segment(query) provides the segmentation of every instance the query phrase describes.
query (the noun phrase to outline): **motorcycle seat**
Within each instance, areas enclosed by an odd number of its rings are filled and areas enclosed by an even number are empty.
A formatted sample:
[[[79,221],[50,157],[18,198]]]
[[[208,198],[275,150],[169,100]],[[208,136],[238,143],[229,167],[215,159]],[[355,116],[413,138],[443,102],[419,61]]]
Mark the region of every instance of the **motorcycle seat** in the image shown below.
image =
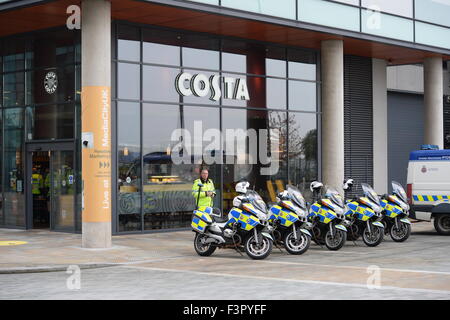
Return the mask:
[[[211,219],[212,218],[214,222],[219,223],[223,223],[228,221],[228,218],[224,217],[220,217],[213,215],[211,215]]]

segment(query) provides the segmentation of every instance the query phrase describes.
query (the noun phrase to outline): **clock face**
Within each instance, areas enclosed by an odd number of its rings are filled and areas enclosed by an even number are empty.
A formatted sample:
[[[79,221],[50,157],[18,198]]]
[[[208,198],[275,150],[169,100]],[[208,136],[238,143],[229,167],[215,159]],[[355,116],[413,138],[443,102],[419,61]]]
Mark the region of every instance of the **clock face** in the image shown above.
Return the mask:
[[[51,71],[46,74],[44,81],[44,85],[45,89],[48,94],[52,94],[56,91],[58,83],[58,81],[56,73]]]

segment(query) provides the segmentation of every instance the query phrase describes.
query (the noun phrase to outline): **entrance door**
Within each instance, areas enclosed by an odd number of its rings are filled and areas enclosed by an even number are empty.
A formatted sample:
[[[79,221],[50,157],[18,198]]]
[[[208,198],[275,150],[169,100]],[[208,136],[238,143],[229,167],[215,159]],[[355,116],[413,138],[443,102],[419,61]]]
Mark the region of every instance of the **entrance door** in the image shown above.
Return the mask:
[[[53,230],[68,231],[74,231],[75,227],[75,199],[76,189],[74,163],[74,155],[73,144],[59,143],[52,144],[29,145],[27,147],[27,176],[30,183],[26,189],[27,195],[27,229],[45,228]]]

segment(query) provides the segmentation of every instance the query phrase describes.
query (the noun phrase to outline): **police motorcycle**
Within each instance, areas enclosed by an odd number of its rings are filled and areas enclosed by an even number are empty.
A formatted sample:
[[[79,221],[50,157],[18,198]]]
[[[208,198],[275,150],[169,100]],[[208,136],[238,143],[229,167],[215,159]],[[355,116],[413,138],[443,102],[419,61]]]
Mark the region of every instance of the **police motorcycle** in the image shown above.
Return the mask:
[[[312,235],[307,229],[311,228],[312,224],[307,221],[308,212],[307,209],[307,205],[303,196],[299,189],[291,185],[287,185],[286,190],[278,194],[277,199],[277,203],[269,209],[269,223],[274,229],[272,233],[276,244],[283,244],[288,253],[295,255],[300,255],[306,252],[310,245]]]
[[[405,191],[401,184],[395,181],[392,181],[393,194],[389,195],[383,195],[381,201],[381,205],[383,209],[382,215],[383,217],[382,222],[385,227],[385,234],[389,233],[393,241],[398,242],[403,242],[407,240],[411,233],[411,223],[408,218],[410,206],[407,202],[407,196]]]
[[[218,248],[229,248],[234,249],[241,254],[241,250],[245,251],[248,256],[252,259],[259,260],[264,259],[271,254],[273,243],[273,239],[270,234],[271,228],[268,224],[268,213],[266,205],[258,193],[252,190],[248,190],[249,182],[239,182],[235,188],[238,195],[233,200],[233,207],[228,214],[228,218],[223,218],[215,214],[212,207],[200,207],[193,212],[192,221],[191,225],[195,233],[194,244],[195,251],[201,256],[210,256]]]
[[[383,211],[378,194],[366,183],[361,184],[364,196],[360,197],[356,197],[347,201],[346,217],[350,223],[348,235],[348,240],[357,240],[361,235],[365,244],[370,247],[378,246],[382,242],[384,235],[384,226],[382,222],[382,216],[381,212]],[[350,191],[353,185],[353,179],[346,180],[343,187],[346,193]]]
[[[326,187],[326,191],[323,197],[318,197],[323,187],[322,183],[315,181],[311,183],[310,188],[316,201],[310,207],[308,216],[309,220],[312,224],[313,239],[317,244],[321,245],[325,244],[328,249],[334,251],[341,249],[345,244],[347,237],[347,230],[346,226],[347,222],[345,218],[345,204],[343,198],[334,188]]]

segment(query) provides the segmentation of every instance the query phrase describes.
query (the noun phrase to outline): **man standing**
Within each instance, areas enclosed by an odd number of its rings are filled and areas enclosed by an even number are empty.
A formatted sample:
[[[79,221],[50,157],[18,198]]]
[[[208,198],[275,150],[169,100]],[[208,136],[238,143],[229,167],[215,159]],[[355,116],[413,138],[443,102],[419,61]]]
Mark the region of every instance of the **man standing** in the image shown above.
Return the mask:
[[[195,199],[197,208],[202,206],[206,206],[213,207],[213,198],[215,194],[215,188],[212,180],[208,178],[209,174],[208,169],[202,169],[200,174],[200,178],[195,180],[192,189],[192,193]]]

